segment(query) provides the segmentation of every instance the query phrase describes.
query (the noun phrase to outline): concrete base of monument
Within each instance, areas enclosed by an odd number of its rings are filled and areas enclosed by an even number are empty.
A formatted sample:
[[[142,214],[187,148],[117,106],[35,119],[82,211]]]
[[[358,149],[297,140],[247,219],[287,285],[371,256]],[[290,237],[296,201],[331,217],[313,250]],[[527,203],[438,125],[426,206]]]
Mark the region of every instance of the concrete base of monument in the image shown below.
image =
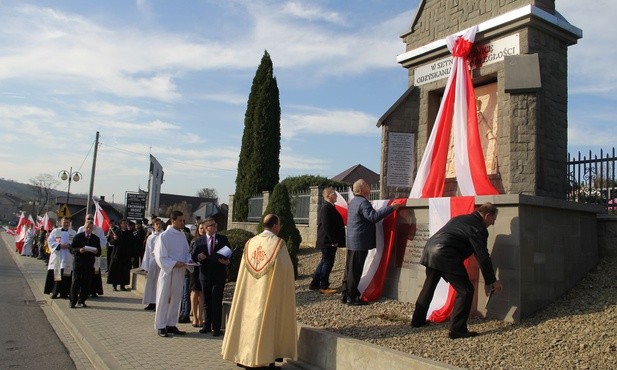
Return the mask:
[[[298,322],[298,361],[293,364],[304,369],[373,369],[377,370],[418,369],[434,370],[441,369],[459,369],[459,368],[435,361],[407,354],[359,340],[302,324]],[[131,287],[136,294],[143,295],[147,274],[139,269],[133,269]],[[227,319],[230,308],[232,302],[226,301],[223,304],[223,327]]]

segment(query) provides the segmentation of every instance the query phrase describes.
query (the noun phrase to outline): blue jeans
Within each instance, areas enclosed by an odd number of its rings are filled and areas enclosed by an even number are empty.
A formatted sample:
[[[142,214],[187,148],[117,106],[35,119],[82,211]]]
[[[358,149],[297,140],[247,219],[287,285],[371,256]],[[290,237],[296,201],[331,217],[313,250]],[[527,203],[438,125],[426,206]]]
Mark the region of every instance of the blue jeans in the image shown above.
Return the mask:
[[[310,285],[313,287],[317,287],[321,289],[326,289],[330,287],[329,277],[333,267],[337,249],[336,247],[326,246],[321,248],[322,256],[321,260],[318,265],[313,275],[312,281]]]

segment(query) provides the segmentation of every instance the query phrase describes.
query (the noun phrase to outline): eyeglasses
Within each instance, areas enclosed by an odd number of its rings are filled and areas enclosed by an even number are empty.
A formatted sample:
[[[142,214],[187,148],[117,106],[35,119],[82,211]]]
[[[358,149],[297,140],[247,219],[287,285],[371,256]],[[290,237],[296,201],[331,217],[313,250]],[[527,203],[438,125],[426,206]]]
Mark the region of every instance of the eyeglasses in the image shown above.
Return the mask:
[[[93,218],[86,218],[86,220],[93,220]]]

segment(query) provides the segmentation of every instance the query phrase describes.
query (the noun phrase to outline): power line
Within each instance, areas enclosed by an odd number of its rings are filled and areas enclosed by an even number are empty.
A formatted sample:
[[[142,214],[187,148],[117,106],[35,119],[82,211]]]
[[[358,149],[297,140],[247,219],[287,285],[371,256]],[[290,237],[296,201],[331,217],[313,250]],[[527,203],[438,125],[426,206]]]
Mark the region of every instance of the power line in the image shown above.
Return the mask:
[[[164,161],[169,162],[185,165],[191,167],[197,167],[209,170],[220,171],[235,172],[236,170],[221,168],[212,167],[193,163],[189,163],[176,160],[172,159],[164,158]],[[101,145],[106,145],[107,147],[115,149],[124,152],[140,156],[146,156],[151,154],[140,153],[117,147],[107,144],[100,142]],[[157,160],[161,157],[157,156]]]

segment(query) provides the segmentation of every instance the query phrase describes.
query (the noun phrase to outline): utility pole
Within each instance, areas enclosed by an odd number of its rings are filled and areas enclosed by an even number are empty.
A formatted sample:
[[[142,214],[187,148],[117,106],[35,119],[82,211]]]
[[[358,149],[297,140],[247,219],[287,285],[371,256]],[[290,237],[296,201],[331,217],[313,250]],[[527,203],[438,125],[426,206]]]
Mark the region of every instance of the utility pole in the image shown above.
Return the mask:
[[[93,158],[90,184],[87,202],[86,213],[86,214],[90,213],[90,209],[92,201],[95,175],[97,157],[99,140],[99,130],[98,132],[97,130],[96,135]]]

